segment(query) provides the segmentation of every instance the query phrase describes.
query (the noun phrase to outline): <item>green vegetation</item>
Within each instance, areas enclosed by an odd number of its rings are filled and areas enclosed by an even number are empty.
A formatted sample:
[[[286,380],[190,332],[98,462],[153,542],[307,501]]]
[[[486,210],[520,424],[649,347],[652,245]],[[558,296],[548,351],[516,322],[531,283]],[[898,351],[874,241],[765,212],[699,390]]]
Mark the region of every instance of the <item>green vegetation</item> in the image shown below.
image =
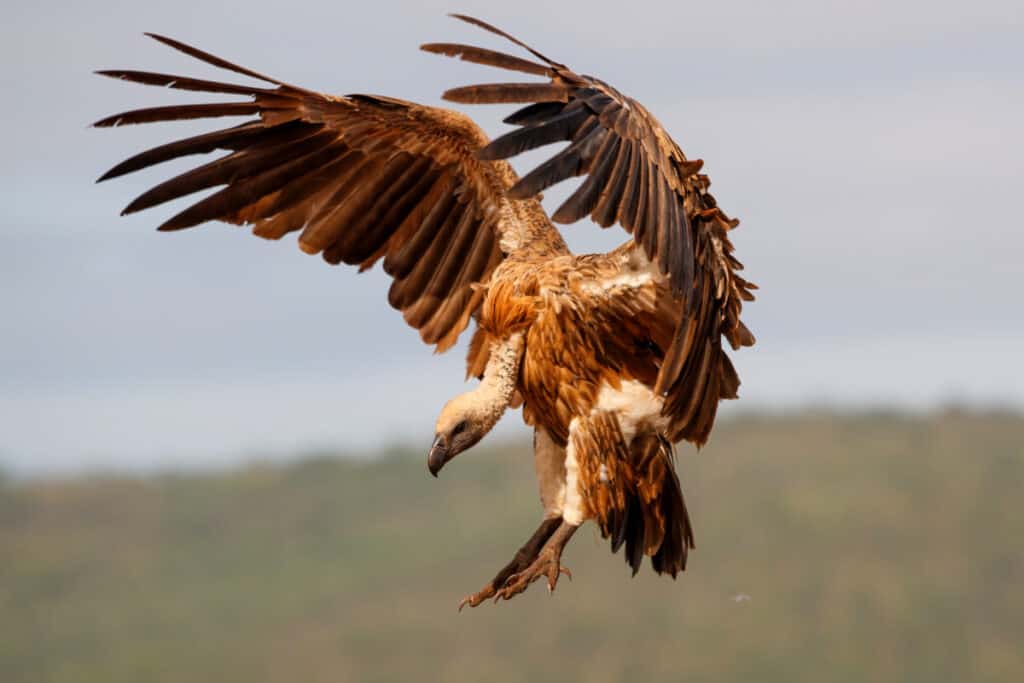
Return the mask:
[[[742,418],[723,424],[703,453],[681,448],[679,467],[698,537],[690,568],[675,582],[644,569],[635,579],[591,527],[577,534],[564,559],[576,578],[563,581],[552,599],[541,584],[509,603],[456,613],[457,601],[489,579],[534,528],[539,514],[527,444],[469,452],[450,464],[437,482],[427,475],[423,453],[365,461],[316,457],[290,466],[256,466],[228,473],[0,484],[0,678],[4,683],[348,681],[720,681],[851,682],[1024,681],[1024,418],[952,412],[924,419],[895,416]]]

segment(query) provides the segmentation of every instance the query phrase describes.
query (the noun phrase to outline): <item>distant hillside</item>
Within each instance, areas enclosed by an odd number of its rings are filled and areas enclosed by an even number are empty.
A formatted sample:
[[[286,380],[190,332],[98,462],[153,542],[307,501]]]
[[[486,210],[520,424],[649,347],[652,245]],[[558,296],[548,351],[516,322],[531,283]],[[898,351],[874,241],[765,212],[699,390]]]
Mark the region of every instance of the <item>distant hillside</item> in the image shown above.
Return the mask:
[[[576,578],[561,583],[553,599],[540,585],[512,602],[457,614],[458,599],[483,585],[533,529],[539,516],[528,444],[471,451],[450,464],[437,482],[427,475],[424,452],[369,461],[317,458],[286,467],[260,466],[218,475],[189,475],[0,485],[0,678],[4,683],[348,681],[580,681],[979,682],[1024,680],[1024,418],[952,413],[925,419],[889,416],[745,418],[723,424],[703,453],[681,448],[678,467],[696,527],[697,547],[689,568],[677,581],[654,576],[646,566],[636,578],[591,527],[578,534],[564,559]]]

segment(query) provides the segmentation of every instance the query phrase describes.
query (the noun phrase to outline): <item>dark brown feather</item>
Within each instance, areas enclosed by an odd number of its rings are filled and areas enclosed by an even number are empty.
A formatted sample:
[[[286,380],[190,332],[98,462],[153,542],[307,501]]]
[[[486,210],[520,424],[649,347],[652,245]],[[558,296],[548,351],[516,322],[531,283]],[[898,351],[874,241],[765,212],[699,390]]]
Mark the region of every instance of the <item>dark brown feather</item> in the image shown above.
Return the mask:
[[[563,66],[543,55],[543,54],[502,30],[488,23],[476,18],[461,14],[455,13],[448,15],[481,28],[487,31],[502,37],[519,46],[527,50],[536,57],[552,66]]]
[[[279,81],[242,67],[176,40],[157,34],[148,32],[144,35],[195,58],[217,67],[221,68],[277,85],[284,85]]]
[[[262,144],[252,149],[238,151],[175,177],[158,185],[136,198],[123,210],[122,214],[130,214],[208,188],[253,176],[298,156],[319,149],[334,139],[335,134],[312,127],[292,129],[276,137],[271,144]]]
[[[453,43],[430,43],[421,45],[420,49],[429,52],[458,58],[464,61],[542,76],[549,76],[553,73],[550,67],[507,54],[483,48]]]
[[[539,102],[526,106],[503,119],[504,123],[512,125],[528,126],[542,123],[559,114],[566,108],[567,104],[563,102]]]
[[[554,222],[566,224],[574,222],[594,211],[600,197],[602,189],[607,187],[609,176],[617,159],[622,140],[615,136],[607,136],[601,151],[597,155],[597,163],[580,186],[556,211],[551,217]]]
[[[385,261],[385,271],[397,280],[389,295],[389,301],[398,308],[403,308],[411,303],[423,290],[424,280],[431,274],[425,269],[419,267],[425,263],[436,263],[443,253],[442,235],[450,215],[461,206],[456,198],[449,193],[439,198],[425,215],[416,232],[401,249],[391,254]]]
[[[125,125],[180,120],[229,116],[245,116],[259,113],[260,107],[257,103],[243,102],[229,103],[178,105],[148,108],[124,112],[104,118],[94,123],[94,127],[114,127]]]
[[[258,121],[250,121],[235,127],[199,135],[158,146],[136,155],[116,165],[101,176],[96,182],[100,182],[167,161],[189,155],[209,153],[217,149],[238,149],[240,145],[246,145],[266,135],[270,129]],[[283,126],[306,126],[310,125],[297,121]]]
[[[362,235],[361,240],[349,250],[346,262],[352,264],[360,264],[362,269],[365,261],[376,253],[391,237],[401,224],[410,209],[428,188],[437,173],[431,169],[432,163],[428,158],[407,160],[401,174],[386,188],[378,194],[374,201],[350,227],[350,231]]]
[[[542,164],[521,179],[508,191],[508,195],[515,199],[526,199],[532,197],[560,181],[583,173],[587,162],[599,147],[608,133],[604,128],[594,127],[588,134],[574,142],[557,155]]]
[[[444,304],[446,295],[458,277],[475,234],[476,217],[472,208],[464,205],[460,207],[461,214],[454,214],[448,219],[452,226],[442,237],[446,245],[439,261],[433,268],[417,302],[406,311],[407,321],[417,328],[424,328]]]
[[[455,200],[451,193],[453,181],[450,172],[443,172],[437,178],[420,203],[413,209],[399,228],[399,232],[409,231],[409,236],[399,248],[390,252],[384,260],[384,271],[393,278],[400,279],[404,278],[414,266],[419,256],[425,252],[435,237],[441,220],[445,218]]]
[[[530,102],[567,102],[569,98],[569,90],[563,85],[558,84],[506,83],[489,84],[459,87],[445,91],[442,96],[445,100],[462,103],[485,104],[500,104]]]
[[[378,221],[379,213],[374,214],[374,206],[388,195],[390,190],[399,183],[411,164],[414,156],[403,151],[372,164],[370,171],[352,184],[353,191],[340,201],[328,220],[338,226],[323,248],[334,253],[325,256],[329,262],[335,262],[334,256],[340,257],[341,261],[353,266],[365,259],[363,246],[374,231],[390,236],[396,226],[381,225]]]
[[[466,205],[456,200],[437,230],[437,237],[417,264],[402,281],[402,285],[413,297],[403,301],[402,308],[407,308],[408,320],[413,327],[420,328],[426,323],[437,309],[438,299],[430,291],[431,285],[447,274],[451,274],[453,280],[459,271],[450,263],[458,240],[458,231],[467,212]],[[445,266],[452,268],[454,272],[444,273]]]
[[[492,160],[508,158],[529,150],[557,142],[573,139],[582,123],[590,116],[583,107],[575,107],[569,106],[561,113],[538,125],[520,128],[497,138],[477,153],[477,157],[482,160]]]
[[[162,231],[171,231],[195,226],[207,221],[230,215],[243,209],[271,193],[278,191],[296,178],[304,175],[311,170],[323,166],[344,156],[345,147],[317,144],[305,150],[295,149],[299,157],[287,162],[273,165],[266,172],[240,180],[204,199],[173,217],[157,228]]]
[[[413,304],[426,290],[427,286],[447,251],[454,230],[466,206],[450,195],[443,199],[431,213],[421,230],[431,235],[427,248],[419,253],[405,274],[394,283],[389,294],[389,301],[395,307],[403,310]]]
[[[324,149],[335,151],[333,159],[309,172],[296,177],[278,191],[245,208],[235,216],[227,218],[237,223],[252,222],[263,219],[269,219],[322,192],[330,185],[345,185],[353,174],[364,162],[365,156],[362,152],[350,149],[345,143],[337,142]],[[306,206],[307,213],[311,207]]]
[[[592,215],[596,223],[603,227],[609,227],[615,223],[617,219],[630,169],[634,144],[624,140],[619,146],[618,153],[609,179],[606,185],[602,187],[600,197]]]
[[[166,87],[180,90],[255,96],[259,94],[274,94],[273,90],[257,87],[232,84],[158,73],[132,70],[101,70],[93,72],[98,75],[141,84]]]
[[[299,236],[299,247],[308,254],[319,253],[338,243],[347,231],[354,210],[363,202],[368,200],[367,191],[373,188],[386,161],[384,157],[368,154],[360,165],[346,176],[346,180],[335,187],[333,193],[312,216]],[[336,265],[341,260],[326,258],[328,262]]]

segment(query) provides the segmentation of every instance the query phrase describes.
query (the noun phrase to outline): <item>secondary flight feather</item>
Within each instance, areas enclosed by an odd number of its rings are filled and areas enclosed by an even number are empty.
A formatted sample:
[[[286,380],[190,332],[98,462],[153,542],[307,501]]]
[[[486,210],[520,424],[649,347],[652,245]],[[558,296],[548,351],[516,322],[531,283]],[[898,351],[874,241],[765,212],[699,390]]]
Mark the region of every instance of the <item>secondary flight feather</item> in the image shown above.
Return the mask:
[[[483,438],[510,407],[522,404],[524,420],[535,429],[534,458],[543,511],[542,523],[509,564],[461,605],[511,598],[542,577],[553,591],[562,572],[561,552],[580,524],[592,519],[636,573],[646,555],[655,571],[675,575],[684,568],[694,535],[674,465],[674,444],[684,439],[701,446],[711,433],[719,400],[736,398],[740,380],[723,346],[723,339],[735,349],[755,343],[739,317],[755,286],[741,277],[729,234],[739,223],[718,209],[700,160],[688,160],[651,112],[599,79],[579,74],[488,23],[467,16],[452,15],[522,47],[533,59],[457,43],[427,43],[422,49],[542,80],[465,86],[446,91],[449,102],[523,104],[504,121],[516,128],[492,142],[472,120],[459,112],[376,95],[329,96],[265,76],[170,38],[149,36],[193,58],[262,83],[245,85],[133,70],[99,71],[102,76],[174,89],[241,96],[243,101],[157,107],[118,113],[94,124],[99,127],[190,119],[249,117],[240,124],[154,147],[111,168],[102,181],[185,156],[226,152],[149,190],[132,201],[122,213],[139,211],[217,187],[160,225],[160,231],[181,230],[213,220],[252,227],[253,234],[273,240],[297,232],[300,249],[329,261],[369,268],[379,261],[392,280],[388,300],[427,343],[444,352],[475,322],[466,369],[480,384],[443,406],[427,460],[432,475]],[[552,222],[571,223],[587,217],[603,227],[619,224],[632,239],[605,254],[573,255]],[[520,179],[506,159],[558,141],[569,144]],[[537,197],[545,188],[582,175],[581,186],[548,218]]]

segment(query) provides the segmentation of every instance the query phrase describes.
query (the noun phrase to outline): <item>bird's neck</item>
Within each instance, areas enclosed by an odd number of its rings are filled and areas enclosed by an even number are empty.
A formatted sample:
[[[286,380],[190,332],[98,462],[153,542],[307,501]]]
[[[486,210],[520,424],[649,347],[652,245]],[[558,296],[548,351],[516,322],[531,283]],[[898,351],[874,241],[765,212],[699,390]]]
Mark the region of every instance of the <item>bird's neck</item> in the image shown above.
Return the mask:
[[[509,405],[516,388],[523,341],[522,332],[515,332],[506,339],[493,342],[491,346],[487,365],[480,385],[471,392],[480,411],[479,415],[488,430],[496,424]]]

